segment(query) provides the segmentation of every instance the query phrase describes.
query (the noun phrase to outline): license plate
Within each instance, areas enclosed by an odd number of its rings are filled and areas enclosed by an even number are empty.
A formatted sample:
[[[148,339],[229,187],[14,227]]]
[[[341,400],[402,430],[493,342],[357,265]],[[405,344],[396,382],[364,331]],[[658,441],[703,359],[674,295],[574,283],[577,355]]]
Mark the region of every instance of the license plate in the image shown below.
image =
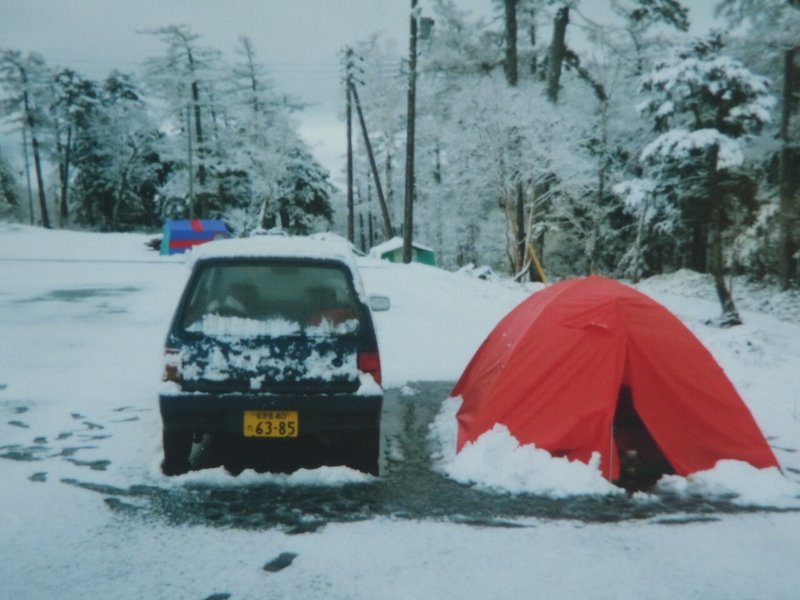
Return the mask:
[[[243,431],[244,437],[283,438],[288,438],[297,437],[299,432],[299,416],[297,411],[244,411]]]

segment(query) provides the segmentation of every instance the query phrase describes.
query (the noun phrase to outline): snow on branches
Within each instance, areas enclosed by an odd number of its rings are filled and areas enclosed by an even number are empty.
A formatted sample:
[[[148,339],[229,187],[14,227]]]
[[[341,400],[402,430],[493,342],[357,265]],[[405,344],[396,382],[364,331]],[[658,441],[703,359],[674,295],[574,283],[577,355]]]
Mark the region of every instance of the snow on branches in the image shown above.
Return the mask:
[[[640,156],[641,163],[654,166],[664,162],[685,163],[707,156],[709,149],[715,146],[718,148],[717,166],[721,169],[727,169],[739,166],[743,163],[744,159],[739,143],[730,137],[713,128],[707,128],[694,131],[683,129],[672,129],[661,135],[643,149]]]

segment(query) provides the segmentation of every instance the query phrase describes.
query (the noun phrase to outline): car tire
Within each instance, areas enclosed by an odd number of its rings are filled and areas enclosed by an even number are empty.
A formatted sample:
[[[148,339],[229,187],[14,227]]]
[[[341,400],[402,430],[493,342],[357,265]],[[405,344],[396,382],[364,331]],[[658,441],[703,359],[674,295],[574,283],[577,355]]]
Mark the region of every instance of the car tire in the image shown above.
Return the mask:
[[[359,434],[355,434],[350,437],[344,449],[345,457],[345,464],[349,467],[370,475],[379,476],[380,440],[380,433],[379,429],[364,432]]]
[[[184,474],[190,470],[190,466],[189,459],[191,451],[193,439],[193,432],[175,432],[163,431],[162,439],[164,458],[162,464],[162,471],[165,475],[170,476]]]

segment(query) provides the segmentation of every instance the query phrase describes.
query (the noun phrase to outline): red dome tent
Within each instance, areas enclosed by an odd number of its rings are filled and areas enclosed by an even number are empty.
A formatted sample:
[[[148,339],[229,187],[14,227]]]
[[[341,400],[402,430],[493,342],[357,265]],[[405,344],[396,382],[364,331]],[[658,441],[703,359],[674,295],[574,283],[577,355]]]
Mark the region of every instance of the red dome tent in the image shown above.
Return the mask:
[[[779,466],[747,407],[712,356],[690,331],[664,307],[634,289],[610,279],[595,276],[558,283],[534,294],[511,311],[493,330],[476,353],[451,393],[464,399],[458,413],[457,451],[500,422],[522,444],[531,443],[553,455],[588,462],[594,452],[600,453],[602,474],[610,480],[619,480],[622,439],[613,433],[620,390],[630,390],[633,408],[657,448],[675,473],[683,476],[713,467],[719,459],[739,459],[759,468]]]

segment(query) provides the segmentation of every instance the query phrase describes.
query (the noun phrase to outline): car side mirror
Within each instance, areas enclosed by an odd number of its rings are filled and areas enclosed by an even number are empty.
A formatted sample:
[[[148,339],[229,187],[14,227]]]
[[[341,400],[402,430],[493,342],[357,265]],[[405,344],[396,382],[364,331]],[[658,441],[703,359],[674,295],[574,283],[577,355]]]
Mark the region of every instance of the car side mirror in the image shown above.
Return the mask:
[[[385,311],[389,311],[391,304],[390,299],[385,296],[373,295],[369,297],[369,303],[371,310],[376,312]]]

